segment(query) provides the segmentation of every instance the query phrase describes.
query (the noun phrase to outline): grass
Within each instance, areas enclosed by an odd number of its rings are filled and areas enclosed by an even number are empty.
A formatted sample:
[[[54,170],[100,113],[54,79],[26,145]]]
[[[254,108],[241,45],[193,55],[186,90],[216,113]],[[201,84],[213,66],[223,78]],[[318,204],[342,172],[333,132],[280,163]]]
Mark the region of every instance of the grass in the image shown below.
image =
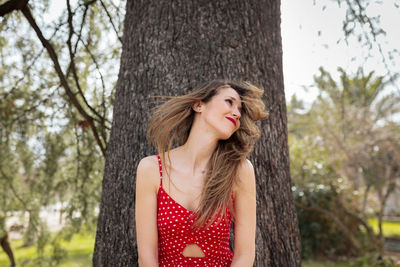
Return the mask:
[[[83,233],[74,235],[70,241],[62,241],[61,246],[67,250],[67,256],[64,261],[61,262],[60,267],[75,267],[92,266],[91,259],[94,247],[94,233]],[[14,255],[18,263],[22,262],[27,259],[34,259],[37,255],[36,250],[36,246],[22,247],[23,241],[21,240],[12,240],[11,242],[14,250]],[[306,260],[302,262],[304,267],[343,267],[348,266],[352,262],[346,261],[333,263],[328,261],[318,260]],[[385,237],[400,237],[400,221],[383,221],[383,232]],[[9,266],[9,262],[5,253],[0,249],[0,266]],[[376,219],[372,219],[368,221],[376,233],[378,232],[378,223]],[[50,251],[50,245],[45,251]]]
[[[75,267],[92,266],[92,255],[94,248],[95,237],[94,234],[83,234],[85,235],[79,234],[81,235],[76,235],[72,238],[70,242],[63,242],[63,247],[67,249],[68,253],[67,259],[61,263],[60,267]]]
[[[400,239],[400,221],[383,221],[382,227],[383,231],[383,235],[386,237],[399,237]],[[378,220],[376,219],[371,219],[367,221],[369,222],[375,233],[378,233],[379,232],[378,225]]]
[[[345,267],[350,266],[357,260],[352,260],[337,262],[331,262],[326,260],[322,260],[310,259],[309,260],[305,260],[302,262],[302,266],[305,267]],[[383,229],[383,235],[386,237],[395,237],[400,238],[400,221],[383,221],[382,227]],[[378,225],[378,220],[376,219],[371,219],[367,221],[371,226],[376,234],[379,232]],[[394,248],[394,245],[390,246]],[[396,242],[396,246],[398,245]]]
[[[94,247],[94,234],[85,233],[81,234],[75,234],[70,241],[61,241],[61,247],[67,251],[67,257],[61,262],[60,267],[77,267],[90,266],[92,265],[91,260]],[[23,241],[21,240],[12,240],[11,244],[17,264],[21,263],[25,261],[34,259],[37,255],[36,246],[22,247]],[[0,249],[0,266],[9,266],[9,261],[7,255]],[[45,252],[50,252],[51,247],[50,245],[45,248]]]
[[[332,262],[321,260],[303,260],[302,262],[302,266],[305,267],[347,267],[351,264],[350,263],[349,261],[339,262]]]

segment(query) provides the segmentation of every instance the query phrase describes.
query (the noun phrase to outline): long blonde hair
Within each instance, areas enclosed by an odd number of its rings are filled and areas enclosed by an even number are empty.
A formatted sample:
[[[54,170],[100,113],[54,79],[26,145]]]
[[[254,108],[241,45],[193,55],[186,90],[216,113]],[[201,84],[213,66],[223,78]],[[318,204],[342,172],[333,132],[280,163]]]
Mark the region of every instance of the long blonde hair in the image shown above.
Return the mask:
[[[174,145],[182,145],[186,143],[190,132],[194,117],[193,105],[199,101],[207,103],[213,96],[217,94],[219,89],[226,88],[231,88],[237,91],[242,101],[242,108],[240,122],[240,128],[232,134],[230,138],[226,140],[220,140],[208,163],[206,177],[204,187],[201,193],[200,205],[196,211],[196,219],[193,227],[198,227],[207,226],[214,221],[217,215],[223,215],[226,219],[226,212],[229,208],[232,212],[232,186],[237,180],[236,174],[240,164],[252,150],[253,146],[260,135],[260,129],[254,122],[267,118],[269,114],[265,109],[264,104],[261,99],[264,91],[248,82],[238,82],[227,80],[214,80],[185,95],[174,97],[159,106],[150,119],[147,134],[148,140],[155,145],[164,163],[166,151],[170,151]]]

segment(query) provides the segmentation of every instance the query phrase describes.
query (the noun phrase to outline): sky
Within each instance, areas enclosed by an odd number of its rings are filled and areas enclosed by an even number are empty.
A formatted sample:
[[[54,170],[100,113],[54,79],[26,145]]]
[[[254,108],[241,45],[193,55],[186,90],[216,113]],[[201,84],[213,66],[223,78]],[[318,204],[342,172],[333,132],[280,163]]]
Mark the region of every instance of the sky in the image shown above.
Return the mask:
[[[336,1],[290,0],[283,0],[281,7],[281,24],[283,55],[283,67],[286,99],[290,99],[293,94],[307,102],[311,102],[317,96],[317,91],[313,84],[313,76],[319,73],[320,66],[331,73],[334,78],[338,77],[337,67],[342,67],[349,73],[355,73],[358,67],[362,66],[366,72],[373,71],[378,75],[385,75],[387,70],[382,62],[382,57],[374,45],[372,51],[362,47],[354,38],[350,39],[348,45],[343,41],[344,35],[342,27],[346,12],[346,5],[339,6]],[[387,33],[385,37],[379,39],[384,52],[394,48],[400,48],[400,32],[397,28],[400,23],[400,8],[396,8],[394,4],[400,4],[399,0],[390,0],[380,1],[370,0],[371,4],[367,9],[367,15],[372,16],[380,15],[380,24]],[[389,64],[390,69],[395,70],[399,68],[398,64]],[[369,54],[371,55],[368,60],[364,60]]]

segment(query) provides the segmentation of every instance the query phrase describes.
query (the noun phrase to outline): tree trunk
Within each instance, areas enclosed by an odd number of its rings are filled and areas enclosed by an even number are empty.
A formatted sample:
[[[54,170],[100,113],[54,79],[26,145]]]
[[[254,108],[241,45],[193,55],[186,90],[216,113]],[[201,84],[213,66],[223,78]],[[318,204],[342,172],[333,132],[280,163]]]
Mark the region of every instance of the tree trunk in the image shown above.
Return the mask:
[[[32,245],[36,242],[37,238],[38,228],[38,222],[39,214],[40,210],[36,207],[34,207],[34,208],[28,211],[29,218],[28,221],[28,225],[26,230],[24,233],[23,238],[24,242],[22,246],[23,247],[28,247]]]
[[[366,209],[367,207],[368,195],[372,185],[369,183],[368,183],[365,190],[363,197],[363,202],[362,206],[361,215],[366,222],[367,220]]]
[[[134,208],[136,167],[140,159],[155,152],[145,140],[146,125],[152,108],[157,100],[151,96],[164,95],[178,95],[183,94],[200,83],[216,78],[227,78],[239,80],[248,80],[265,88],[265,103],[271,115],[269,119],[261,123],[262,137],[251,157],[257,176],[257,246],[255,266],[300,266],[300,246],[297,222],[291,190],[287,136],[287,125],[282,68],[282,53],[280,29],[280,1],[255,0],[185,1],[147,0],[145,1],[127,1],[121,65],[117,85],[112,129],[107,149],[103,188],[93,261],[94,266],[137,266]]]

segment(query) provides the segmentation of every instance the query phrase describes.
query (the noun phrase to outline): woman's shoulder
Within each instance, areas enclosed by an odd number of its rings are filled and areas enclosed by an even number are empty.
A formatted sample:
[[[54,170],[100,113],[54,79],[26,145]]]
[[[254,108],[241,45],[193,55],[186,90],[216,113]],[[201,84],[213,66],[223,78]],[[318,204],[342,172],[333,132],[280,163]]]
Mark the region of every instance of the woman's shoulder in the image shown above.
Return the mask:
[[[241,174],[246,176],[254,172],[254,168],[251,162],[251,161],[246,158],[247,159],[242,160],[240,164],[239,165],[238,171],[238,175],[240,178]]]
[[[137,182],[141,182],[155,187],[158,189],[158,188],[160,181],[160,175],[159,168],[158,159],[156,155],[152,155],[142,158],[140,161],[137,168]]]
[[[148,170],[154,168],[154,166],[158,167],[158,160],[157,155],[149,155],[151,156],[147,156],[141,159],[138,165],[138,169],[144,170]]]
[[[241,189],[245,189],[254,185],[255,181],[254,167],[253,166],[251,162],[247,159],[244,159],[239,165],[237,173],[237,177],[236,182],[234,185],[233,190],[236,191]]]

